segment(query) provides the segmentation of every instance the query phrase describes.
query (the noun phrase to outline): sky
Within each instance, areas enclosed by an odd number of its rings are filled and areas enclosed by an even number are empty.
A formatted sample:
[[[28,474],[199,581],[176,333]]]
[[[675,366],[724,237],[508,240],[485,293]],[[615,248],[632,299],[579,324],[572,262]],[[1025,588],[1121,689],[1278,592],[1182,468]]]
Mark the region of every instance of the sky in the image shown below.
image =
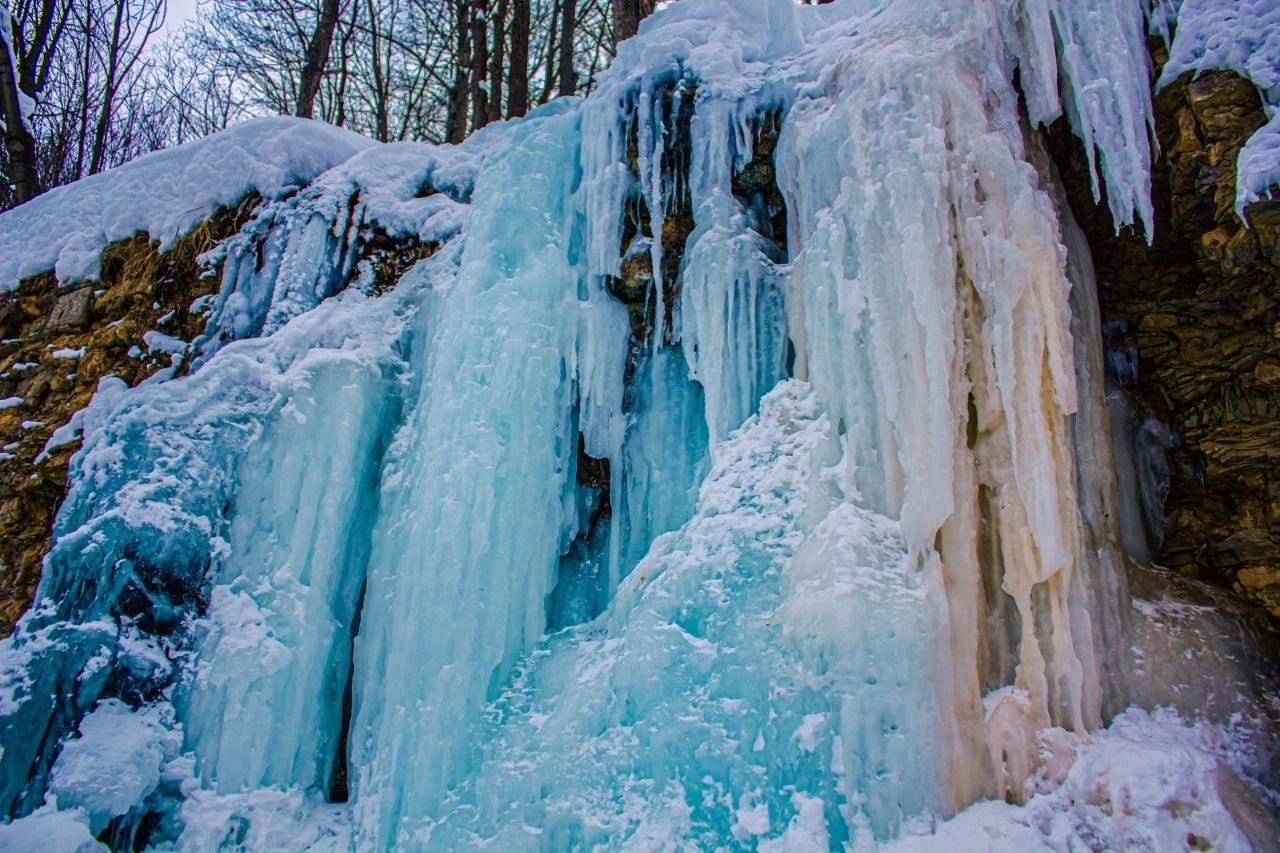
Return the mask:
[[[164,31],[175,31],[186,21],[195,15],[196,5],[197,0],[168,0],[166,21]]]

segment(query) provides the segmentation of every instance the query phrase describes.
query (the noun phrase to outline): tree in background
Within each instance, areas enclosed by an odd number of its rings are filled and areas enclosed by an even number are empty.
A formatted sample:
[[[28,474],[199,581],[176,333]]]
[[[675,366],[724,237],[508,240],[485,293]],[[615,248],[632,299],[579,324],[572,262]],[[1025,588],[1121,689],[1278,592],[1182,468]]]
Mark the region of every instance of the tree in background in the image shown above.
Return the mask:
[[[16,62],[16,53],[11,46],[13,30],[7,8],[0,7],[0,123],[3,127],[4,148],[9,165],[8,191],[15,202],[19,204],[37,195],[41,189],[35,161],[35,141],[28,128],[23,94],[19,88],[19,74]]]
[[[164,23],[165,0],[18,0],[12,4],[10,30],[19,91],[31,105],[25,125],[32,139],[31,160],[16,157],[9,145],[0,166],[0,207],[19,203],[31,188],[30,165],[34,161],[34,185],[52,188],[122,163],[167,142],[159,104],[153,96],[154,78],[150,71],[153,62],[145,50]]]
[[[654,0],[201,0],[195,19],[160,39],[168,0],[0,0],[12,10],[13,62],[0,62],[0,115],[16,114],[18,100],[30,103],[25,122],[6,121],[5,146],[0,151],[0,210],[22,202],[43,187],[57,186],[112,167],[153,149],[186,142],[255,115],[289,114],[320,119],[384,141],[458,142],[490,122],[522,116],[532,107],[558,97],[589,93],[612,57],[617,40],[633,34],[641,18],[652,12]]]

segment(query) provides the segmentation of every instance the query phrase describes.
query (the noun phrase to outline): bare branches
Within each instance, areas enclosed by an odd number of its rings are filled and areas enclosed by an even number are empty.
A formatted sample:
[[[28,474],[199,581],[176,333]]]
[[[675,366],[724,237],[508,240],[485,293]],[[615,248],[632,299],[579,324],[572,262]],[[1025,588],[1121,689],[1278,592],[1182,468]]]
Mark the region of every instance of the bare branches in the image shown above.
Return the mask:
[[[36,103],[24,124],[31,141],[6,138],[0,153],[0,210],[30,195],[38,185],[55,186],[115,166],[148,150],[189,141],[248,117],[273,114],[313,115],[384,141],[418,140],[458,142],[490,121],[525,115],[531,104],[589,91],[612,56],[615,38],[630,32],[631,18],[616,26],[617,9],[643,16],[654,0],[201,0],[196,18],[158,42],[168,0],[0,0],[13,10],[14,67],[0,70],[0,97],[8,83],[9,101],[27,97]]]

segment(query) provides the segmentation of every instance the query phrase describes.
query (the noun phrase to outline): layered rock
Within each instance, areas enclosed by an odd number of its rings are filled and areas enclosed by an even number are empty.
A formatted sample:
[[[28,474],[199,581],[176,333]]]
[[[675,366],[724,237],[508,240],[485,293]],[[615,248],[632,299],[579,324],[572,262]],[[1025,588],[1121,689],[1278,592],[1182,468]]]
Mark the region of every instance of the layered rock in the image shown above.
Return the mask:
[[[1060,126],[1051,133],[1055,155],[1093,252],[1107,344],[1148,428],[1167,435],[1170,480],[1157,561],[1184,573],[1230,587],[1280,617],[1280,340],[1280,201],[1260,201],[1244,209],[1246,223],[1235,213],[1237,155],[1253,132],[1267,120],[1255,86],[1232,71],[1211,71],[1195,79],[1188,73],[1156,94],[1156,130],[1161,149],[1153,171],[1155,238],[1149,246],[1142,234],[1128,230],[1116,235],[1106,209],[1092,202],[1083,154]],[[1162,45],[1152,44],[1158,68],[1168,58]]]

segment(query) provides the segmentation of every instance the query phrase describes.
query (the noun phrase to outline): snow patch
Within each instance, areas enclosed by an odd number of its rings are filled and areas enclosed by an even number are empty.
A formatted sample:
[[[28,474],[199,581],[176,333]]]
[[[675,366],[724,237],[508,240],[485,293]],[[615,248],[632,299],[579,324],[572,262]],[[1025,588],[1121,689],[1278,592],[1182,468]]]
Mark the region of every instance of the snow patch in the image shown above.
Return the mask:
[[[21,279],[53,269],[61,282],[98,279],[102,251],[109,243],[144,233],[157,242],[162,252],[221,207],[233,205],[253,190],[271,200],[311,182],[317,175],[377,143],[318,121],[281,117],[251,119],[214,135],[167,150],[150,153],[120,167],[47,192],[13,210],[0,214],[0,289],[13,290]]]

